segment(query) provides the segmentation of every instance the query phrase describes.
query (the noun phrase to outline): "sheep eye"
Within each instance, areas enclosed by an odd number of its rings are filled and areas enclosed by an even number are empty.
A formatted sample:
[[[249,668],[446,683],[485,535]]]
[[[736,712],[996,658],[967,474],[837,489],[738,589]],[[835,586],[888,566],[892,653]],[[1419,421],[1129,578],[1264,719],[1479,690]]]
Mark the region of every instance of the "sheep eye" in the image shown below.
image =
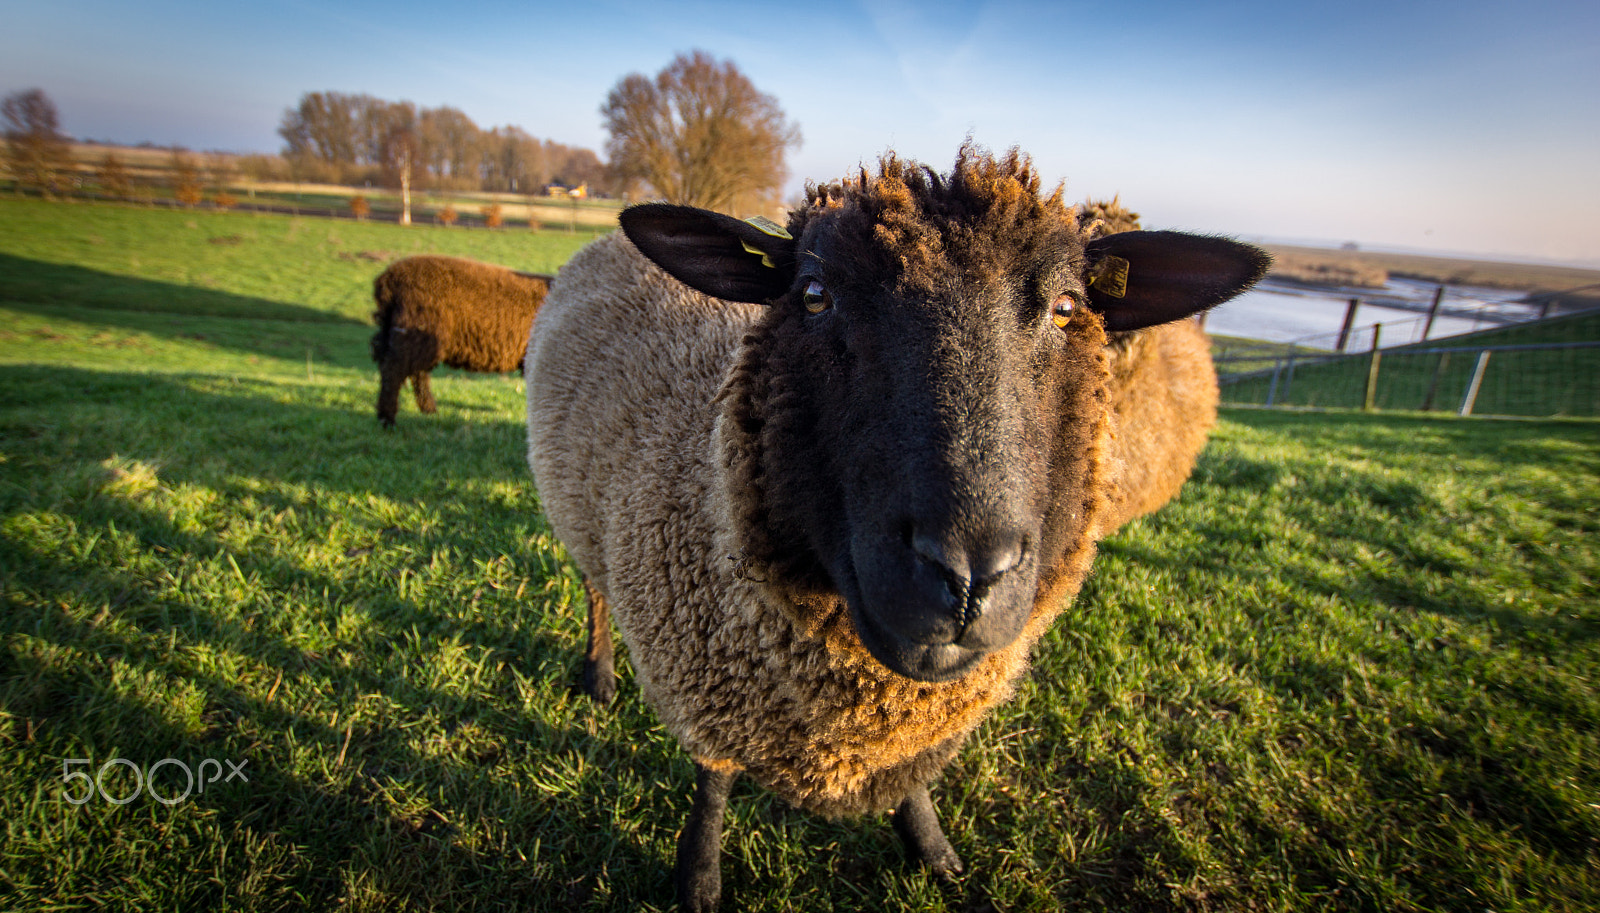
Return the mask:
[[[807,283],[802,293],[802,303],[809,314],[819,314],[831,307],[832,302],[831,296],[826,290],[822,283],[816,280],[812,280]]]
[[[1052,303],[1050,311],[1052,321],[1058,328],[1065,329],[1070,322],[1073,311],[1077,303],[1076,297],[1068,292],[1057,297]]]

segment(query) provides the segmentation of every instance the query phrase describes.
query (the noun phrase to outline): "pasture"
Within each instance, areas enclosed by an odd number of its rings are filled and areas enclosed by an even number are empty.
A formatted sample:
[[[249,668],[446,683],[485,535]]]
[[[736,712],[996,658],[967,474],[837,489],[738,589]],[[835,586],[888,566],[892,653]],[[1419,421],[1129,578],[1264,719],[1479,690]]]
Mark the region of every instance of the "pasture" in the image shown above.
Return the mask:
[[[370,284],[388,256],[437,251],[552,272],[588,235],[481,231],[0,199],[0,898],[7,909],[427,910],[670,909],[673,846],[688,805],[692,766],[642,704],[623,655],[620,700],[603,711],[575,691],[582,649],[581,589],[544,522],[525,463],[520,380],[437,371],[438,415],[418,416],[408,398],[391,434],[372,415],[378,379],[367,354]],[[1600,906],[1600,423],[1229,411],[1181,498],[1107,541],[1085,590],[1045,640],[1017,700],[986,723],[932,790],[947,832],[971,871],[951,888],[908,866],[885,817],[833,822],[795,813],[746,784],[731,799],[723,871],[731,907],[765,910],[1578,910]]]

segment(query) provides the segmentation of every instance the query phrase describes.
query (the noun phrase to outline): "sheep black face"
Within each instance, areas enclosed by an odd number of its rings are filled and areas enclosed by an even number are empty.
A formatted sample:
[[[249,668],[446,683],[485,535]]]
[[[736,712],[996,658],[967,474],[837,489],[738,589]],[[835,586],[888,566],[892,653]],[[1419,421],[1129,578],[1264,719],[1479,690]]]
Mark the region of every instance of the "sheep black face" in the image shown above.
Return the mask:
[[[1041,199],[1034,187],[1000,186],[980,173],[941,177],[911,169],[881,178],[872,188],[830,187],[815,191],[813,204],[791,215],[787,232],[700,210],[656,203],[624,211],[621,226],[638,249],[679,281],[714,297],[771,306],[746,344],[765,404],[749,418],[763,455],[765,525],[775,551],[792,556],[787,570],[843,597],[862,645],[888,669],[921,682],[953,680],[1019,637],[1033,611],[1040,582],[1090,530],[1101,469],[1095,464],[1107,414],[1105,330],[1130,330],[1182,318],[1228,299],[1257,280],[1266,264],[1264,253],[1230,241],[1165,232],[1124,233],[1084,245],[1060,198]]]

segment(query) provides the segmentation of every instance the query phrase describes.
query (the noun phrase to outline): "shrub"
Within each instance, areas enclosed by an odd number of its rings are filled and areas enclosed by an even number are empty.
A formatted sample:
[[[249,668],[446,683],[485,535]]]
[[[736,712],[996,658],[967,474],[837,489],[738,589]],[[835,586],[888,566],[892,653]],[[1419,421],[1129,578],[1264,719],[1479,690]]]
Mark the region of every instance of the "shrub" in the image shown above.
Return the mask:
[[[437,215],[437,219],[446,226],[452,226],[458,221],[459,215],[452,205],[447,204]]]
[[[503,209],[500,204],[494,203],[482,207],[481,211],[487,227],[494,228],[498,228],[502,226],[503,222]]]
[[[359,194],[352,197],[349,203],[349,207],[352,214],[359,220],[364,220],[370,215],[371,209],[371,205],[365,196]]]
[[[204,195],[199,168],[193,159],[188,156],[180,149],[175,148],[172,153],[171,168],[174,198],[186,207],[192,207],[198,204]]]
[[[97,172],[97,180],[103,193],[114,197],[125,198],[132,192],[131,178],[127,167],[117,155],[108,153],[101,162]]]

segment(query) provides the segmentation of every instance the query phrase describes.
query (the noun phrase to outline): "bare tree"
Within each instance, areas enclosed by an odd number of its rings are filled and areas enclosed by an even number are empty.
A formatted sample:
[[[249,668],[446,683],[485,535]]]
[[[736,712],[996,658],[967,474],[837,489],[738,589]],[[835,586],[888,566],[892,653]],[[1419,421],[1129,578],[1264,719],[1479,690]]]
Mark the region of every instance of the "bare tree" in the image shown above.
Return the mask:
[[[777,194],[786,175],[785,151],[801,143],[799,128],[788,121],[774,97],[759,92],[731,61],[718,62],[702,50],[679,56],[652,80],[636,72],[625,77],[612,89],[601,109],[610,136],[606,149],[615,173],[626,181],[645,181],[667,201],[723,210],[738,202],[747,203]]]
[[[385,181],[389,186],[401,189],[402,207],[399,224],[411,225],[411,186],[413,175],[420,163],[417,115],[415,107],[410,102],[399,102],[387,106],[386,121],[381,133],[380,158]]]
[[[67,140],[59,131],[59,120],[56,106],[41,89],[35,88],[8,94],[0,104],[0,114],[4,118],[8,166],[18,186],[31,186],[47,193],[56,191],[59,173],[69,164],[69,150]]]

